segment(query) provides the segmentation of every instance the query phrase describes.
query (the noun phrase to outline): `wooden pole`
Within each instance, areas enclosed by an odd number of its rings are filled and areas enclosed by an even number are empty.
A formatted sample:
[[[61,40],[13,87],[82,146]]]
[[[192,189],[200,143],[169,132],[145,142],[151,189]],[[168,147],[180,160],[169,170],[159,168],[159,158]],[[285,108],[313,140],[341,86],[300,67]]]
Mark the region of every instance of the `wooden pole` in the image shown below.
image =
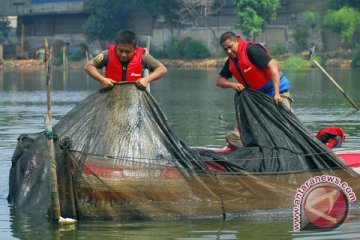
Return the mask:
[[[0,65],[2,65],[4,59],[3,56],[3,45],[0,41]]]
[[[65,46],[64,45],[62,49],[63,51],[63,68],[64,72],[67,72],[68,70],[68,60],[67,51],[67,47]]]
[[[88,62],[89,62],[89,56],[88,51],[85,51],[85,57],[86,55],[85,64]]]
[[[320,64],[315,60],[312,61],[322,70],[322,71],[328,78],[337,88],[345,97],[353,106],[356,110],[359,110],[359,108],[355,102],[349,97],[338,83],[334,80]]]
[[[20,49],[21,47],[20,52],[20,56],[22,60],[24,57],[24,24],[22,24],[21,27],[21,44]]]
[[[151,40],[150,36],[147,36],[146,45],[146,52],[149,53],[150,51],[150,40]]]
[[[49,161],[51,188],[51,195],[53,211],[54,219],[59,221],[61,213],[59,198],[58,187],[57,174],[55,156],[53,139],[47,139],[47,145],[49,153]],[[51,112],[51,88],[50,84],[51,74],[51,48],[49,52],[48,40],[45,37],[45,55],[44,62],[46,63],[47,71],[46,79],[47,91],[47,112],[44,116],[45,125],[47,134],[52,133]]]
[[[146,45],[146,53],[149,53],[150,51],[150,36],[147,36]],[[150,74],[148,69],[145,69],[144,72],[144,76],[148,76]],[[150,84],[148,84],[147,89],[148,92],[150,92]]]

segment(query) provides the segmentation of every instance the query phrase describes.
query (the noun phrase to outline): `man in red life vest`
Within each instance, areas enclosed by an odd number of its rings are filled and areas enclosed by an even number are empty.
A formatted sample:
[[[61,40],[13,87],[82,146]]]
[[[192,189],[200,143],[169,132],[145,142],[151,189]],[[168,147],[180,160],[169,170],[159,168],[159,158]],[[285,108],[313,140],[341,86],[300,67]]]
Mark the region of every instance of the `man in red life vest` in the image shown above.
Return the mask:
[[[292,111],[291,104],[293,101],[289,93],[290,86],[290,82],[280,69],[275,59],[272,59],[267,49],[258,43],[254,42],[247,42],[232,32],[224,32],[220,38],[220,44],[229,58],[228,58],[219,74],[217,81],[217,86],[221,88],[231,88],[237,91],[241,91],[247,87],[257,90],[264,93],[273,98],[275,105],[281,103]],[[241,147],[242,145],[240,141],[239,129],[237,125],[234,130],[228,134],[226,138],[229,146],[232,147]],[[228,81],[233,75],[237,81],[236,82]]]
[[[103,51],[87,63],[84,68],[87,74],[99,82],[103,87],[108,89],[113,87],[116,82],[127,81],[135,82],[136,86],[141,89],[145,89],[149,83],[160,78],[166,74],[167,70],[164,65],[149,54],[145,52],[145,49],[137,46],[137,37],[132,31],[126,30],[122,30],[117,34],[116,43],[108,46],[108,49]],[[142,75],[145,68],[150,70],[150,74],[146,76]],[[104,76],[100,74],[99,70],[105,66],[106,68]]]

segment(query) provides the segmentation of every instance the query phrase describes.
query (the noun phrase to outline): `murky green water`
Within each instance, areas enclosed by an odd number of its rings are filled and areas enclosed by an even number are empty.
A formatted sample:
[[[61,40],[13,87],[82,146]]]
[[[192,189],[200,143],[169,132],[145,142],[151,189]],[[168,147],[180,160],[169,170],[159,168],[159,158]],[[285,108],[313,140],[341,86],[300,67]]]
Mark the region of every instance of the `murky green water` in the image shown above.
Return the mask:
[[[0,73],[0,169],[1,173],[0,178],[0,239],[290,239],[317,239],[321,238],[332,239],[360,238],[358,212],[354,212],[354,217],[338,229],[324,233],[309,233],[301,234],[292,232],[292,215],[290,210],[279,210],[268,212],[257,212],[248,215],[239,220],[231,220],[224,222],[217,220],[182,220],[170,222],[136,222],[82,221],[77,224],[76,228],[59,226],[43,219],[21,215],[8,206],[6,199],[8,192],[8,175],[11,164],[11,158],[18,136],[23,133],[38,132],[44,130],[43,116],[46,111],[46,96],[45,73],[6,71],[6,69]],[[233,99],[234,91],[219,89],[214,85],[219,70],[184,70],[170,69],[169,74],[163,79],[152,84],[151,92],[166,115],[170,124],[183,142],[190,146],[200,146],[223,147],[225,143],[224,136],[234,125],[235,121]],[[350,149],[360,149],[360,111],[355,112],[353,107],[319,69],[303,71],[286,71],[292,83],[292,95],[295,100],[294,105],[295,114],[314,133],[326,126],[335,125],[343,128],[346,134],[346,140],[342,147]],[[78,102],[100,87],[96,81],[86,77],[82,70],[72,70],[65,78],[61,71],[54,70],[52,86],[53,125]],[[329,69],[329,73],[338,81],[348,95],[360,105],[360,70],[351,70]]]

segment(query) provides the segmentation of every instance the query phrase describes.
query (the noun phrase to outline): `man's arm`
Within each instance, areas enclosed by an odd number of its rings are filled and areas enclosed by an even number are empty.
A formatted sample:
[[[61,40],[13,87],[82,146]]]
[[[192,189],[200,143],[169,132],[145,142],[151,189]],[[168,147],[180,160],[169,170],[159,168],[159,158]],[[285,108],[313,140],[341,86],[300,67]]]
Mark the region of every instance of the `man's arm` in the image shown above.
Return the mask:
[[[229,58],[225,63],[220,73],[216,83],[217,87],[224,88],[224,89],[229,88],[231,88],[235,90],[236,91],[242,91],[244,88],[244,86],[238,82],[234,82],[227,80],[233,76],[229,70]]]
[[[145,89],[148,85],[151,82],[161,78],[162,77],[167,74],[167,68],[159,61],[154,58],[149,54],[144,54],[143,59],[143,65],[144,67],[149,69],[150,73],[148,76],[145,76],[136,81],[137,88],[138,87],[142,89]]]
[[[226,78],[222,76],[219,76],[217,80],[217,81],[216,85],[221,88],[231,88],[235,90],[236,91],[241,91],[245,88],[242,84],[238,82],[234,82],[230,81]]]
[[[104,51],[98,55],[93,59],[86,63],[84,67],[85,72],[94,79],[98,81],[104,88],[109,88],[113,87],[114,83],[116,83],[117,82],[109,78],[106,78],[100,74],[99,69],[100,68],[102,68],[107,60],[107,55]]]
[[[277,104],[281,102],[282,101],[282,97],[280,95],[280,79],[279,70],[278,72],[279,67],[276,60],[275,59],[271,59],[268,64],[267,67],[269,68],[271,76],[271,80],[272,80],[275,93],[274,98],[275,103]]]
[[[275,94],[273,98],[275,103],[277,104],[282,101],[280,94],[279,85],[280,87],[280,78],[278,70],[279,68],[278,64],[276,60],[271,58],[264,48],[257,44],[252,44],[247,47],[247,53],[249,58],[252,63],[261,69],[268,68],[270,72],[272,84],[273,83]]]

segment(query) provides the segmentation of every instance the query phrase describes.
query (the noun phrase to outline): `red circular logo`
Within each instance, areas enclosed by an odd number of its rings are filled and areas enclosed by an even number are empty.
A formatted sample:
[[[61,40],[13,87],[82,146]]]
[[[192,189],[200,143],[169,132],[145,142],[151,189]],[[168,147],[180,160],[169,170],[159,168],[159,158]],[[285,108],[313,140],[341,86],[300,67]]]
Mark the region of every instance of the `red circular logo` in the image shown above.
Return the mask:
[[[313,186],[304,197],[303,202],[303,211],[308,223],[304,228],[331,229],[335,228],[344,222],[347,216],[348,212],[348,200],[346,196],[342,190],[338,186],[328,183],[330,184],[321,184]]]

